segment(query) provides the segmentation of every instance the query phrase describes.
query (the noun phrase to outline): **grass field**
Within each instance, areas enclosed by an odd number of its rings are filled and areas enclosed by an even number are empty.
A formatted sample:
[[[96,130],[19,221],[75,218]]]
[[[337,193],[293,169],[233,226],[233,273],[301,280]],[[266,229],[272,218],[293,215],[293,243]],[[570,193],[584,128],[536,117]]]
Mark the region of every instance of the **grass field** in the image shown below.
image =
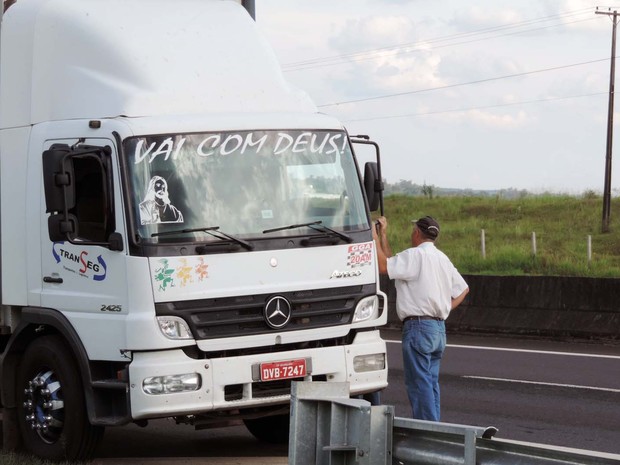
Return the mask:
[[[620,277],[620,199],[612,199],[610,233],[601,234],[602,218],[602,198],[592,195],[581,197],[547,195],[543,196],[528,196],[518,199],[507,199],[487,197],[435,197],[391,195],[386,197],[384,203],[385,215],[389,221],[388,235],[394,254],[410,246],[411,220],[427,215],[435,217],[440,223],[441,233],[436,245],[448,255],[462,274],[515,275],[551,275],[597,277]],[[481,230],[485,231],[486,258],[482,257]],[[532,232],[536,235],[536,256],[533,255]],[[588,236],[591,236],[591,261],[588,261]]]

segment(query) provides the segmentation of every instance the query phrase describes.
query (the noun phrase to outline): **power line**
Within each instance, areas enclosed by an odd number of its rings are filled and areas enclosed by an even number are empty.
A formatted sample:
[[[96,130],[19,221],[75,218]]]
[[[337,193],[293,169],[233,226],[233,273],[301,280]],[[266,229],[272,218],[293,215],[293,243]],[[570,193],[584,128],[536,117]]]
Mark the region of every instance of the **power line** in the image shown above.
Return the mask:
[[[421,42],[416,48],[399,51],[389,55],[388,54],[364,56],[347,61],[338,61],[314,64],[303,65],[296,67],[283,67],[283,72],[290,72],[344,64],[354,61],[356,63],[383,58],[399,56],[416,52],[429,50],[427,42]],[[559,25],[546,26],[534,29],[530,29],[525,31],[519,31],[492,36],[450,43],[431,47],[432,50],[448,47],[473,43],[497,38],[529,33],[539,30],[587,21],[591,21],[595,18],[589,18],[587,19],[577,20]]]
[[[435,115],[448,113],[463,112],[475,110],[479,110],[496,108],[512,106],[539,103],[580,98],[602,95],[606,95],[608,92],[596,92],[598,93],[585,94],[572,96],[554,97],[545,99],[541,99],[500,104],[455,109],[434,111],[422,113],[414,113],[398,115],[389,115],[376,117],[349,119],[343,121],[348,123],[375,120],[380,120],[398,118],[415,117]]]
[[[331,66],[345,63],[349,60],[362,61],[385,57],[385,52],[394,52],[391,56],[416,52],[422,50],[426,50],[429,45],[483,34],[522,27],[540,22],[547,21],[551,18],[562,18],[580,15],[584,11],[589,11],[593,8],[582,9],[551,16],[533,19],[516,23],[467,32],[421,41],[397,45],[323,58],[318,58],[295,62],[283,65],[283,70],[287,72],[327,66]],[[440,45],[432,46],[433,49],[465,44],[512,35],[523,34],[559,26],[594,20],[592,17],[559,24],[550,25],[502,34]]]
[[[437,42],[442,42],[448,40],[452,40],[456,38],[482,34],[499,30],[509,29],[529,24],[548,20],[551,18],[561,18],[567,16],[572,16],[580,14],[584,11],[588,11],[592,8],[585,8],[580,10],[576,10],[556,15],[533,19],[511,24],[486,28],[480,30],[464,32],[446,36],[409,43],[388,46],[370,50],[345,54],[329,57],[321,58],[317,58],[290,63],[283,65],[284,67],[291,66],[291,67],[311,64],[315,64],[328,61],[359,57],[368,54],[373,54],[386,51],[396,50],[421,44],[425,45]]]
[[[436,87],[383,95],[350,100],[318,105],[319,108],[324,107],[335,106],[353,103],[357,103],[394,97],[408,95],[445,89],[494,81],[511,78],[540,73],[573,67],[586,65],[610,60],[606,57],[605,59],[601,59],[578,63],[530,71],[495,77],[476,80],[462,83],[450,84]]]

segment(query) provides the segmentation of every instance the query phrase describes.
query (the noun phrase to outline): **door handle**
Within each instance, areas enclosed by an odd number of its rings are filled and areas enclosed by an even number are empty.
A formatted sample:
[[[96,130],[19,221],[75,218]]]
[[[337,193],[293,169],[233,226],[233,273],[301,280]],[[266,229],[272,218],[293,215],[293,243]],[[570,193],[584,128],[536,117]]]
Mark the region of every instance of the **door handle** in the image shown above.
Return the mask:
[[[59,277],[56,277],[46,276],[42,278],[45,283],[59,283],[57,284],[63,283],[63,279]]]

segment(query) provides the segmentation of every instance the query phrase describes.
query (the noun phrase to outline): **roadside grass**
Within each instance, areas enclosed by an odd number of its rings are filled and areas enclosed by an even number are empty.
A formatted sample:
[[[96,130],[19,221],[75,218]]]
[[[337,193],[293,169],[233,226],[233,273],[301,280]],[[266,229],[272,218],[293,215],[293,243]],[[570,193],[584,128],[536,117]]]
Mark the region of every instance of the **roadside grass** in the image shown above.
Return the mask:
[[[610,232],[602,234],[602,198],[590,195],[581,197],[555,195],[527,196],[517,199],[504,199],[500,197],[422,197],[398,195],[390,195],[384,199],[385,215],[389,222],[388,237],[394,254],[410,246],[411,220],[427,215],[435,217],[440,223],[441,233],[436,245],[451,258],[461,273],[496,275],[539,275],[601,277],[620,277],[620,199],[611,199]],[[482,257],[481,234],[484,229],[486,258]],[[587,237],[591,235],[591,260],[588,262]],[[533,231],[536,237],[536,255],[533,254],[532,239]]]

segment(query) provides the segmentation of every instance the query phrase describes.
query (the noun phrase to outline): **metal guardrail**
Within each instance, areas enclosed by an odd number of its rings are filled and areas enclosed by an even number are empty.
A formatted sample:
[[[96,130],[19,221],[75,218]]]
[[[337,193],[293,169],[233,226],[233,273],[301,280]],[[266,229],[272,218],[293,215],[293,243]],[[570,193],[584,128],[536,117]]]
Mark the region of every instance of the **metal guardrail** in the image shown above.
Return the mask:
[[[289,446],[289,465],[315,464],[320,465],[387,465],[568,465],[620,465],[620,455],[497,439],[492,439],[498,429],[398,418],[394,418],[394,408],[390,406],[371,406],[368,401],[348,398],[348,383],[293,382],[291,397],[291,420]]]
[[[457,463],[465,465],[477,465],[479,440],[492,438],[498,432],[494,426],[486,428],[401,418],[395,418],[393,432],[394,448],[394,464],[436,464]]]
[[[400,418],[396,418],[394,422],[393,435],[393,463],[401,465],[440,465],[453,464],[476,465],[560,465],[620,465],[620,456],[604,453],[498,439],[491,439],[498,430],[493,427],[486,428],[430,422]]]

